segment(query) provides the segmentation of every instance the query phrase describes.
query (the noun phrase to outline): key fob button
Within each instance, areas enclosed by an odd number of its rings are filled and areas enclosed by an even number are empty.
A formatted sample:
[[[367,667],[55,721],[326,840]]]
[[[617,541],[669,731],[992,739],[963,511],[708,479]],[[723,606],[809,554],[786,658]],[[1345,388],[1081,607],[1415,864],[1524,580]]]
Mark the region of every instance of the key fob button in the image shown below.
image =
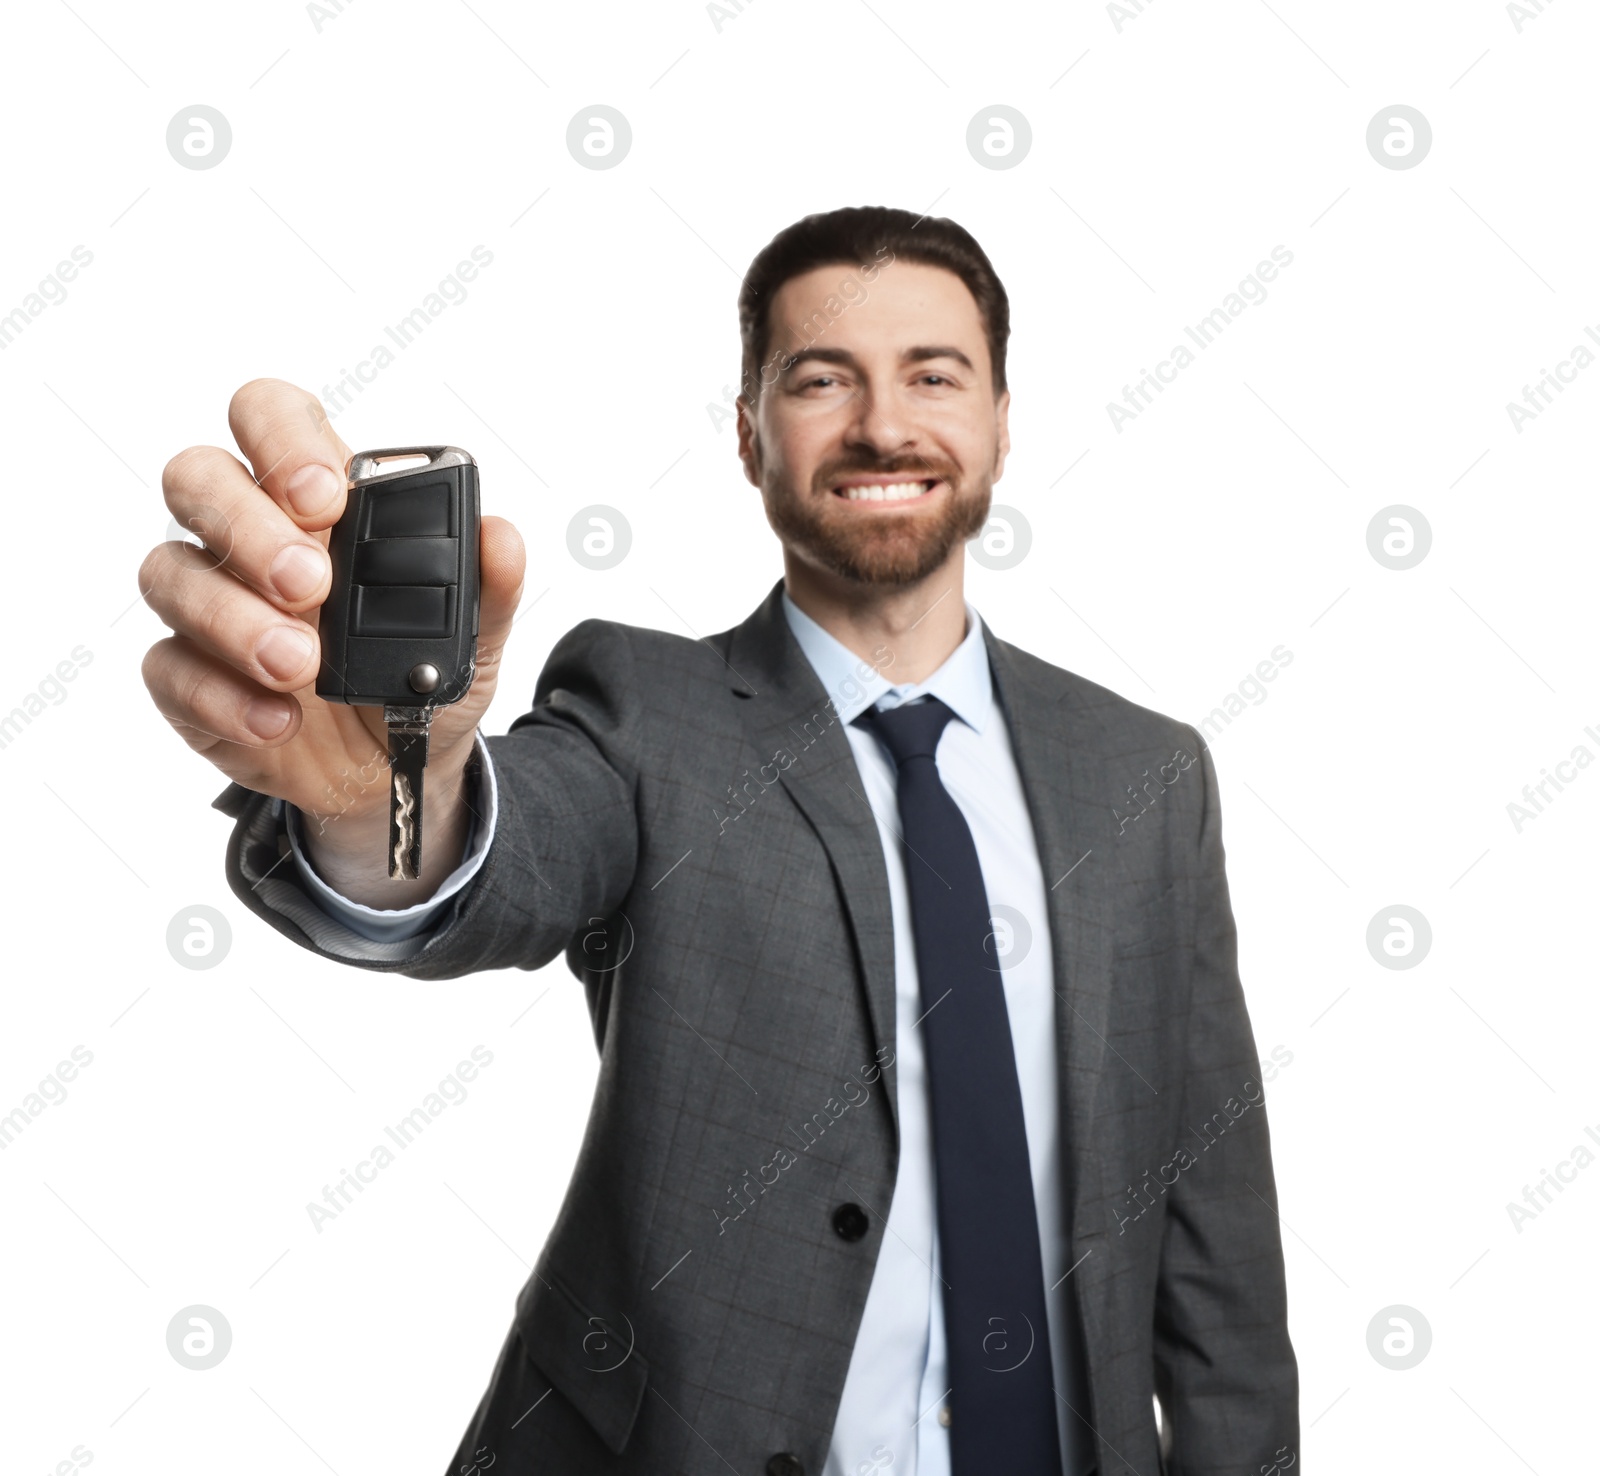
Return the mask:
[[[436,482],[416,485],[399,484],[376,490],[368,503],[365,526],[358,531],[361,539],[419,538],[426,537],[449,538],[454,531],[451,525],[452,492],[448,483]]]
[[[458,540],[451,538],[404,537],[361,541],[354,546],[353,582],[358,585],[452,585],[458,578]]]
[[[352,630],[358,637],[394,637],[447,638],[453,633],[455,622],[455,587],[381,585],[377,586],[356,586]]]
[[[417,693],[426,695],[436,690],[440,684],[441,676],[437,667],[429,663],[419,663],[411,669],[408,680],[411,686]]]

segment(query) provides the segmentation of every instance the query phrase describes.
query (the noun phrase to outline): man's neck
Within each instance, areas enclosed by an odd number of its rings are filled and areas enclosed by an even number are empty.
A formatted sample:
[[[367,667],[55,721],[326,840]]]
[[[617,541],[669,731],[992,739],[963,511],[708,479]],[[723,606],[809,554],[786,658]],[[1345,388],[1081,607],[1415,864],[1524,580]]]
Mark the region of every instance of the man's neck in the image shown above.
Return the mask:
[[[967,636],[963,580],[964,544],[946,565],[915,585],[884,587],[855,584],[802,562],[785,550],[785,587],[794,604],[854,654],[869,663],[893,684],[920,683],[939,669]]]

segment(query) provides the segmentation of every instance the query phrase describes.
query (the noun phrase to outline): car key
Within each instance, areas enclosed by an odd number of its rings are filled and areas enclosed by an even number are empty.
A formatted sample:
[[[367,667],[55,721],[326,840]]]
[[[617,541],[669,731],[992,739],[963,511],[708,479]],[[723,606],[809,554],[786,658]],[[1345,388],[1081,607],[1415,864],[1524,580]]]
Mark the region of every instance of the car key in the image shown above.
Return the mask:
[[[420,874],[423,788],[431,721],[437,708],[461,700],[473,682],[479,618],[479,488],[477,464],[469,453],[452,445],[366,450],[350,458],[346,510],[330,531],[331,590],[320,612],[321,661],[315,690],[324,700],[384,708],[390,768],[389,878],[414,879]],[[386,462],[427,457],[426,465],[385,470]]]

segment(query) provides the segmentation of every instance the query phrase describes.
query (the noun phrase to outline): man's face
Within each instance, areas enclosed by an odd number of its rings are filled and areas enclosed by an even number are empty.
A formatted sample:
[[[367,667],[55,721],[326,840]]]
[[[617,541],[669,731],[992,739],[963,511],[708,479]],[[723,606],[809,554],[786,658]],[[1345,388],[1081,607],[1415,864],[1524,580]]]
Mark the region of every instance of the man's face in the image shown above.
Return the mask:
[[[772,302],[764,381],[754,413],[741,395],[740,454],[749,480],[760,488],[770,524],[792,555],[855,584],[915,584],[946,565],[958,546],[982,531],[1009,446],[1007,427],[1009,392],[994,397],[989,352],[976,302],[961,279],[947,270],[918,263],[890,261],[841,313],[840,280],[861,275],[853,263],[822,267],[785,281]]]

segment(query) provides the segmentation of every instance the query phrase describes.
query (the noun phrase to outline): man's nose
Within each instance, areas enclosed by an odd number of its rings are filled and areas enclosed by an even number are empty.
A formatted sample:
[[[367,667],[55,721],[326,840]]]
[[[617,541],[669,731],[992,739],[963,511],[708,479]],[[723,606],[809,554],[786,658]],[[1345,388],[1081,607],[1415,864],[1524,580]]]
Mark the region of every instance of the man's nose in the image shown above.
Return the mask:
[[[911,438],[908,424],[890,391],[868,385],[855,393],[847,435],[853,443],[873,449],[878,455],[887,456],[903,449]]]

